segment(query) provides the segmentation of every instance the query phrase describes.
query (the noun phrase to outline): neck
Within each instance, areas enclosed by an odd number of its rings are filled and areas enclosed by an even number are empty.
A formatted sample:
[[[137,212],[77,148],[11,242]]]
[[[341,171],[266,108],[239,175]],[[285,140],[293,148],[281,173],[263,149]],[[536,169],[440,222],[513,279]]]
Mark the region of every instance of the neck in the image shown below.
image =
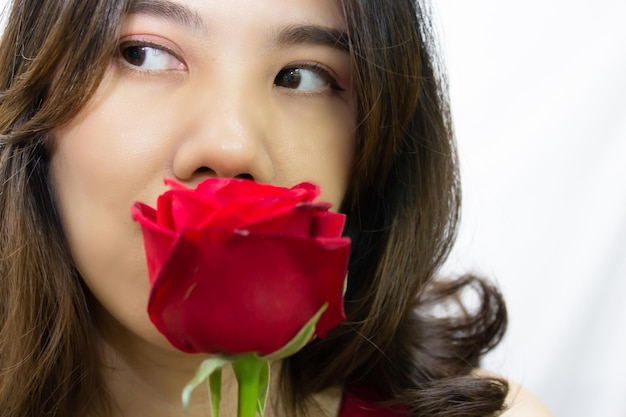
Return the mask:
[[[130,335],[117,335],[111,338],[109,333],[102,342],[103,378],[113,404],[111,417],[138,417],[142,416],[163,417],[182,416],[182,405],[181,394],[183,389],[194,375],[199,365],[208,356],[184,354],[173,349],[164,349]],[[341,396],[341,388],[334,388],[315,395],[308,410],[311,417],[336,417]],[[222,372],[222,399],[220,405],[220,417],[237,417],[237,384],[232,370],[227,365]],[[193,392],[191,404],[185,417],[206,417],[211,415],[211,407],[207,384],[202,384]],[[284,411],[275,406],[280,403],[280,393],[277,387],[280,363],[272,363],[271,368],[271,382],[265,417],[284,417]]]
[[[112,417],[129,417],[149,415],[153,417],[166,417],[182,415],[181,392],[193,376],[198,366],[205,357],[198,355],[185,355],[181,353],[161,350],[152,346],[138,346],[144,343],[126,344],[123,349],[109,342],[103,342],[103,378],[113,404]],[[187,417],[206,416],[210,415],[210,406],[208,394],[204,386],[200,386],[194,392]],[[224,397],[237,387],[228,372],[224,372],[223,389]],[[225,410],[219,414],[228,417],[236,417],[236,410]]]

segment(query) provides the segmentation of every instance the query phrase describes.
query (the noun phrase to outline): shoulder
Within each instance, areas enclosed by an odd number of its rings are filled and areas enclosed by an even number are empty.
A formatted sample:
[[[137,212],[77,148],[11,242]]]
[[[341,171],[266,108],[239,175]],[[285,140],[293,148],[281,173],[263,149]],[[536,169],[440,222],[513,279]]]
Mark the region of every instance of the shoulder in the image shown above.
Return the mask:
[[[507,396],[506,403],[507,407],[506,411],[501,414],[501,417],[555,417],[537,397],[528,390],[516,383],[509,380],[509,392]]]
[[[386,408],[380,405],[376,401],[378,398],[374,391],[369,390],[365,391],[352,389],[348,389],[343,392],[338,414],[333,413],[329,415],[338,415],[338,417],[408,417],[407,410],[403,407],[398,407]],[[516,382],[508,380],[509,387],[509,391],[505,401],[505,411],[498,415],[500,417],[555,417],[542,402],[536,396]],[[496,375],[479,370],[475,374],[486,376],[497,377]]]
[[[505,400],[505,411],[498,417],[555,417],[537,396],[536,396],[517,382],[507,379],[509,386],[509,391]],[[476,369],[473,374],[501,378],[499,375],[494,374],[483,369]]]

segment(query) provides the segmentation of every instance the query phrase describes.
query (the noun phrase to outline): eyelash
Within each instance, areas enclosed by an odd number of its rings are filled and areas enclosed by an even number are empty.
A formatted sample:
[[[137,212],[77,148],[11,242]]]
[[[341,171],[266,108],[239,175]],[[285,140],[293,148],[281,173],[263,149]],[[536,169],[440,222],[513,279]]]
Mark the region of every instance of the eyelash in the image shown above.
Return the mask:
[[[324,79],[328,84],[331,90],[338,92],[342,92],[346,90],[340,86],[336,78],[332,75],[330,70],[323,65],[315,63],[297,63],[286,66],[280,70],[274,80],[278,79],[279,75],[284,72],[291,70],[295,70],[300,69],[309,70],[315,73]]]
[[[138,47],[149,48],[168,54],[186,67],[185,61],[175,52],[172,49],[160,44],[148,41],[140,40],[127,40],[120,43],[118,47],[118,60],[122,63],[123,67],[138,73],[146,74],[161,73],[170,71],[165,71],[142,69],[137,66],[129,63],[124,54],[127,50],[134,47]],[[173,72],[177,71],[171,70]]]

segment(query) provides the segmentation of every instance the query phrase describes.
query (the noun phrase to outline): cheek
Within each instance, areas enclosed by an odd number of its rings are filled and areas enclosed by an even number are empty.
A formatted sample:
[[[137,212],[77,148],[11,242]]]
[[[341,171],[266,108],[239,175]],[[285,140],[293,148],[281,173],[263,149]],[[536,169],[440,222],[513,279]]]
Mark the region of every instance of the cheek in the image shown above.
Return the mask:
[[[87,109],[71,124],[56,132],[51,157],[51,173],[57,204],[69,243],[78,265],[86,278],[91,276],[91,271],[104,271],[115,269],[121,260],[136,255],[140,238],[139,229],[134,223],[130,215],[131,205],[144,194],[142,190],[150,185],[144,179],[145,173],[151,170],[137,154],[135,145],[125,137],[128,121],[121,116],[124,111],[106,103],[101,106]]]
[[[141,307],[145,309],[149,287],[145,278],[147,272],[142,259],[142,240],[130,216],[130,206],[132,199],[119,185],[111,169],[115,164],[108,164],[105,157],[98,160],[82,153],[80,146],[70,146],[76,143],[74,132],[70,131],[59,134],[56,140],[60,144],[51,156],[51,172],[56,201],[64,230],[75,264],[87,286],[104,307],[113,314],[124,309],[136,312]]]
[[[279,176],[285,174],[291,179],[283,182],[279,177],[276,181],[290,186],[298,182],[305,181],[315,183],[321,187],[320,201],[333,203],[333,210],[338,210],[347,188],[354,158],[356,125],[352,106],[339,102],[329,104],[326,100],[325,105],[314,109],[294,108],[284,114],[284,118],[275,123],[283,128],[277,135],[285,139],[279,143],[280,149],[271,153],[280,157],[275,160],[276,171]]]
[[[154,108],[150,111],[138,112],[137,108],[147,108],[150,99],[142,99],[142,93],[113,77],[105,78],[91,102],[71,123],[55,132],[51,152],[51,172],[60,212],[67,230],[68,238],[79,246],[81,240],[87,239],[110,244],[112,260],[121,250],[115,250],[116,243],[125,246],[125,242],[135,243],[140,237],[139,228],[132,220],[130,212],[132,206],[137,200],[152,204],[165,188],[163,180],[169,173],[169,162],[172,153],[171,144],[165,139],[168,120],[167,111]],[[101,251],[100,256],[106,256],[105,251]]]
[[[50,162],[51,177],[57,206],[61,220],[74,261],[85,283],[108,314],[135,333],[156,341],[162,339],[150,323],[146,310],[149,287],[142,236],[139,228],[130,215],[131,205],[138,200],[150,202],[164,189],[163,176],[159,171],[163,165],[155,150],[151,158],[142,150],[141,139],[133,142],[128,140],[127,134],[131,121],[119,116],[121,109],[112,110],[107,104],[88,111],[78,117],[74,122],[55,133]]]

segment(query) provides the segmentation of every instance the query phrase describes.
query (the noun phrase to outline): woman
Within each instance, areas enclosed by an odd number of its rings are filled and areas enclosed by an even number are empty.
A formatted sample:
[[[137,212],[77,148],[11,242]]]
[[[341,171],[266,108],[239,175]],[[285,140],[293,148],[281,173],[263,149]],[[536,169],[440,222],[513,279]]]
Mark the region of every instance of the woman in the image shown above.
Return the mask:
[[[191,186],[210,176],[240,177],[287,187],[306,180],[321,185],[323,199],[348,215],[347,231],[353,246],[346,299],[347,320],[328,335],[282,363],[268,415],[354,415],[384,399],[385,412],[419,416],[483,416],[506,410],[507,381],[475,372],[481,356],[498,342],[506,325],[505,307],[497,291],[479,279],[468,277],[440,283],[434,278],[452,243],[459,211],[459,189],[456,158],[442,74],[435,55],[427,10],[409,1],[303,0],[292,2],[278,0],[196,1],[192,0],[14,0],[0,49],[0,211],[2,220],[0,228],[0,407],[3,416],[164,416],[180,414],[180,392],[201,359],[175,351],[150,323],[144,310],[149,290],[139,228],[128,214],[134,201],[154,202],[167,176]],[[474,288],[480,296],[480,309],[445,317],[433,309],[456,305],[463,288]],[[207,398],[199,392],[188,415],[208,415]],[[233,412],[227,375],[222,416]],[[531,405],[529,413],[517,415],[540,415],[540,407]]]

